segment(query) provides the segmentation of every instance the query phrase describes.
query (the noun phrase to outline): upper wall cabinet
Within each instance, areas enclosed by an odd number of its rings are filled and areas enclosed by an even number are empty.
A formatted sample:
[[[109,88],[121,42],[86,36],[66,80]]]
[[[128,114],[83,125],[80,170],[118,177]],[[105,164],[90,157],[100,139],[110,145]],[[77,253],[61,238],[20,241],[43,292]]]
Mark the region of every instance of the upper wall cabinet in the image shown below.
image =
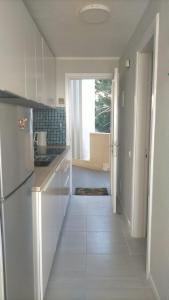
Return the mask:
[[[41,35],[37,29],[36,27],[35,42],[35,57],[36,79],[36,101],[42,103],[43,103],[44,99],[43,88],[43,52],[43,39]]]
[[[24,4],[21,0],[16,1],[0,1],[0,90],[5,90],[25,98],[36,101],[36,102],[52,106],[55,105],[56,95],[56,67],[55,58],[49,49]]]
[[[36,27],[26,8],[23,6],[22,22],[22,26],[25,34],[23,42],[24,42],[24,48],[25,68],[25,94],[26,98],[35,100],[36,98],[36,66],[35,62],[36,56],[36,50],[35,52],[36,46]]]
[[[45,41],[44,39],[43,41],[43,74],[44,98],[47,105],[54,106],[56,105],[56,61]]]
[[[18,94],[25,97],[25,72],[24,49],[24,42],[23,44],[24,36],[23,24],[22,21],[23,7],[20,2],[16,1],[0,1],[0,89],[3,90],[9,91],[15,94]]]

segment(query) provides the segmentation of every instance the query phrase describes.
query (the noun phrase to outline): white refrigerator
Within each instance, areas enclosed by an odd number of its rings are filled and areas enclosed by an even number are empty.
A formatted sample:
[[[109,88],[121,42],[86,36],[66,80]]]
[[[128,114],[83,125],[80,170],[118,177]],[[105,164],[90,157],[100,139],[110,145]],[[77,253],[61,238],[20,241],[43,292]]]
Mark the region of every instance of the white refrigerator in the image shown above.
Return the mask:
[[[32,185],[34,164],[33,159],[33,145],[32,122],[32,110],[20,106],[0,103],[0,300],[34,300],[34,276],[33,253],[33,237],[32,214],[32,204],[31,189]]]

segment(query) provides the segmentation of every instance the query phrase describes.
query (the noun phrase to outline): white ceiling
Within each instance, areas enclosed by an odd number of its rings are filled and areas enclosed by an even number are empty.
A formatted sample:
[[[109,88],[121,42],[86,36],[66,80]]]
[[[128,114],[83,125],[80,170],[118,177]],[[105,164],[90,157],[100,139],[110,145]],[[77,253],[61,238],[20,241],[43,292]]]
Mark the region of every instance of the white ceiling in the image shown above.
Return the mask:
[[[149,0],[100,0],[96,1],[92,0],[24,0],[33,17],[47,41],[54,54],[59,57],[116,57],[121,55],[126,45],[133,33],[141,17],[145,10]],[[78,14],[79,10],[85,5],[91,3],[101,3],[109,7],[111,11],[111,15],[107,23],[103,24],[85,24],[80,18]]]

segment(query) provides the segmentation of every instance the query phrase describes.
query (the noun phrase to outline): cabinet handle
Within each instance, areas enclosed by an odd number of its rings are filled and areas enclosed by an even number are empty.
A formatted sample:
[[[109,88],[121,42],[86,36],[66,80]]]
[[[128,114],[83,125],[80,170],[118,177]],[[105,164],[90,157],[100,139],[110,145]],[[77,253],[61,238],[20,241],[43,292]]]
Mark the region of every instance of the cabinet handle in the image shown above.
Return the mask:
[[[60,165],[55,169],[55,173],[57,173],[60,169]]]
[[[66,187],[70,177],[68,176],[66,179],[64,186],[65,187]]]
[[[66,173],[67,172],[69,168],[69,164],[68,163],[64,169],[64,173]]]

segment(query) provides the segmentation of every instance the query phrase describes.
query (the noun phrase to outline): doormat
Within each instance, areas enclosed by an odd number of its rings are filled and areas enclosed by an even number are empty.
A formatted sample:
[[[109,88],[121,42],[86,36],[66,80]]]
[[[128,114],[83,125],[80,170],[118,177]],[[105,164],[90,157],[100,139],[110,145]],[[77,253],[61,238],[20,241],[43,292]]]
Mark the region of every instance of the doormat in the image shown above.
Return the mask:
[[[82,195],[86,196],[84,195],[91,196],[99,196],[108,195],[108,193],[107,188],[76,188],[75,191],[75,195]]]

